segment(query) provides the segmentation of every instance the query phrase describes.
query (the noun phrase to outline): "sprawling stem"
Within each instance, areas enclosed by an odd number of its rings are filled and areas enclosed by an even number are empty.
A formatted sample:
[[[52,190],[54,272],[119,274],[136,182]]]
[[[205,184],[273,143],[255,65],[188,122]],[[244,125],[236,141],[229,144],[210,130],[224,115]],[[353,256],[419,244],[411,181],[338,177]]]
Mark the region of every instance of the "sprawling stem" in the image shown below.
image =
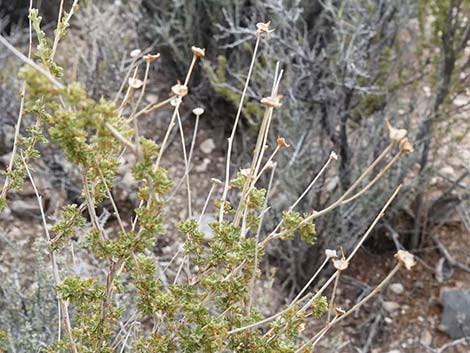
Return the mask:
[[[401,188],[401,185],[399,185],[376,217],[356,246],[348,257],[347,262],[349,263],[351,259],[362,245],[375,226],[378,222],[383,216],[385,211],[396,197],[398,193]],[[288,307],[277,313],[271,316],[257,322],[250,324],[246,326],[234,329],[228,332],[228,334],[232,334],[243,331],[249,329],[255,328],[270,322],[291,310],[291,306]],[[315,295],[310,298],[307,302],[296,314],[300,314],[306,311],[312,304],[328,287],[335,279],[338,275],[339,271],[336,271],[317,292]]]

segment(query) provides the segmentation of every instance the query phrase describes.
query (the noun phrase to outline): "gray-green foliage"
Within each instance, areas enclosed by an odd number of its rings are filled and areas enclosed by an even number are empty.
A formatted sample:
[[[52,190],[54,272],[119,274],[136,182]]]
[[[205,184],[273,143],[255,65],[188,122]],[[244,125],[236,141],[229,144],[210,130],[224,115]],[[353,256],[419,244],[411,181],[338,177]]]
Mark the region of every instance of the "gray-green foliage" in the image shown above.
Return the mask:
[[[0,240],[0,248],[3,255],[1,259],[2,267],[0,274],[0,332],[4,331],[7,336],[4,347],[8,348],[7,352],[35,352],[56,337],[58,325],[58,304],[52,277],[49,267],[48,256],[45,250],[47,245],[43,239],[42,234],[38,234],[32,244],[22,242],[6,237],[2,234]],[[32,247],[32,251],[25,250]],[[0,342],[0,352],[2,346]]]

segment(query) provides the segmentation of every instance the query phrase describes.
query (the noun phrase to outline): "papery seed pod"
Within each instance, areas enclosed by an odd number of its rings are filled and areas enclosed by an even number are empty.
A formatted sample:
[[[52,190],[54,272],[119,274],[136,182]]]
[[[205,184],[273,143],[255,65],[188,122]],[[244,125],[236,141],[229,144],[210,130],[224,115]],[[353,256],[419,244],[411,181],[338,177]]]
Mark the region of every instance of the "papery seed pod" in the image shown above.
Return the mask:
[[[211,182],[214,184],[220,185],[223,184],[222,181],[216,178],[211,178]]]
[[[344,257],[340,259],[333,259],[333,264],[337,271],[343,271],[347,269],[349,264],[348,264],[347,260]]]
[[[261,22],[256,24],[257,30],[256,32],[258,36],[259,35],[265,34],[267,39],[271,38],[270,37],[270,32],[271,34],[274,30],[269,29],[269,27],[271,23],[271,21],[267,21],[269,22],[263,23]]]
[[[291,146],[287,144],[285,138],[282,137],[278,137],[277,139],[277,143],[279,147],[289,147]]]
[[[143,60],[148,63],[150,63],[154,61],[160,57],[160,53],[156,53],[158,54],[148,54],[143,57]]]
[[[403,250],[399,250],[395,255],[395,256],[400,263],[408,270],[409,270],[416,265],[416,262],[413,255],[407,251]]]
[[[204,109],[200,107],[198,107],[194,109],[193,108],[192,113],[195,115],[199,116],[203,114],[204,113]]]
[[[328,259],[333,258],[337,258],[338,256],[338,254],[336,250],[328,249],[326,249],[325,252],[325,254]]]
[[[405,129],[397,129],[393,127],[390,123],[388,119],[386,119],[386,125],[389,132],[389,137],[391,141],[395,143],[399,143],[403,138],[405,138],[407,134],[407,130]]]
[[[187,95],[188,93],[188,87],[184,85],[183,86],[180,82],[176,82],[178,83],[173,86],[172,85],[171,91],[176,95],[180,97],[183,97]]]
[[[410,143],[408,138],[406,137],[400,141],[400,150],[405,153],[409,153],[414,151],[412,144]]]
[[[201,48],[193,46],[191,49],[192,49],[192,52],[194,56],[199,57],[204,57],[205,55],[205,50],[206,50],[205,48]]]
[[[278,108],[279,108],[283,105],[282,104],[280,101],[282,98],[281,94],[276,97],[265,97],[261,99],[261,103],[267,107]]]
[[[140,56],[141,52],[141,50],[139,49],[135,49],[130,52],[130,55],[132,58],[136,58]]]
[[[132,77],[128,79],[128,83],[130,87],[134,89],[138,89],[142,87],[143,85],[143,81],[139,79],[133,78]]]

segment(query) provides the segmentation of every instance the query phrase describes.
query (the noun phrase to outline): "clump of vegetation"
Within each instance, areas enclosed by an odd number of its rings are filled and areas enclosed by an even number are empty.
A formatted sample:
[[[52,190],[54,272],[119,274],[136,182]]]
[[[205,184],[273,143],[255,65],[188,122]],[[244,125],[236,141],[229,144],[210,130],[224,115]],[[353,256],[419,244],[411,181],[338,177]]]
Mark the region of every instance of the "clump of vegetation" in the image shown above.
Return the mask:
[[[318,264],[315,259],[327,248],[343,245],[348,250],[365,230],[376,209],[387,200],[384,192],[403,182],[406,191],[399,196],[384,220],[387,229],[400,234],[400,243],[415,249],[430,241],[431,227],[437,222],[434,210],[447,198],[468,199],[468,191],[451,187],[461,177],[468,181],[465,154],[459,152],[461,161],[455,161],[459,142],[468,139],[468,107],[466,93],[470,77],[467,73],[468,62],[470,2],[466,0],[399,0],[395,1],[357,0],[338,1],[328,0],[251,0],[143,1],[144,12],[141,33],[150,43],[157,41],[165,53],[166,67],[177,71],[187,59],[186,39],[209,46],[208,57],[203,64],[203,73],[193,84],[200,83],[194,95],[204,97],[206,104],[218,118],[210,121],[233,123],[227,110],[236,110],[242,93],[244,78],[244,68],[248,66],[254,47],[251,32],[253,19],[271,19],[276,25],[269,44],[265,45],[255,68],[242,112],[241,130],[244,136],[255,135],[263,113],[258,103],[267,79],[271,76],[277,60],[284,69],[283,86],[284,101],[270,130],[272,140],[280,130],[293,147],[279,154],[277,159],[285,167],[279,168],[275,182],[272,209],[276,219],[271,226],[282,218],[282,212],[302,193],[304,188],[315,176],[333,148],[341,158],[320,181],[324,186],[306,196],[295,210],[301,213],[323,208],[346,192],[360,173],[380,154],[387,142],[382,138],[386,119],[409,130],[416,152],[398,163],[396,168],[353,204],[338,208],[317,220],[315,229],[323,235],[313,248],[306,245],[298,238],[267,249],[269,255],[279,266],[278,277],[294,292],[301,288]],[[440,172],[449,165],[450,160],[455,173],[450,180]],[[245,159],[251,150],[235,145],[235,153]],[[436,180],[448,190],[445,195],[437,196],[443,190],[436,190]],[[384,244],[382,232],[377,232],[375,243]]]
[[[284,138],[278,138],[271,151],[268,146],[274,113],[283,106],[280,90],[284,71],[275,66],[270,94],[259,101],[263,114],[250,166],[235,171],[231,162],[236,133],[259,52],[273,30],[270,22],[258,23],[252,33],[255,43],[228,144],[224,181],[215,180],[204,208],[198,219],[193,212],[189,176],[192,151],[187,151],[180,110],[189,92],[190,81],[199,61],[205,56],[205,49],[191,47],[192,56],[185,78],[172,86],[169,98],[143,105],[150,68],[158,62],[159,54],[131,53],[135,60],[125,81],[125,88],[117,101],[92,99],[80,83],[63,81],[63,69],[55,59],[55,52],[68,27],[71,16],[76,10],[75,3],[70,12],[61,14],[52,47],[41,28],[41,18],[35,9],[30,9],[30,31],[35,30],[40,46],[27,57],[21,54],[2,37],[1,42],[25,63],[20,74],[25,83],[14,146],[1,195],[3,209],[8,207],[8,195],[11,190],[21,188],[26,179],[31,184],[38,202],[50,261],[50,272],[58,297],[58,336],[44,348],[43,352],[209,352],[224,351],[247,352],[310,352],[328,331],[366,303],[403,267],[410,270],[414,263],[413,256],[405,251],[398,251],[396,267],[367,296],[350,308],[343,310],[335,305],[338,279],[400,190],[400,186],[389,196],[373,221],[348,255],[338,256],[336,251],[328,250],[322,266],[297,296],[280,311],[267,317],[258,310],[254,292],[260,273],[260,263],[267,245],[280,239],[291,239],[297,232],[304,241],[312,245],[321,234],[316,233],[315,220],[341,206],[354,201],[385,175],[400,158],[413,150],[405,130],[388,126],[389,144],[338,199],[323,209],[301,214],[295,210],[330,164],[339,158],[332,152],[318,175],[284,214],[283,218],[273,230],[266,232],[263,222],[269,215],[269,198],[277,168],[276,158],[280,150],[290,147]],[[178,271],[171,283],[161,281],[163,269],[159,268],[152,251],[165,231],[164,209],[166,198],[173,185],[161,163],[169,144],[169,138],[175,128],[179,130],[184,156],[184,176],[187,198],[187,218],[180,221],[179,230],[185,236],[184,249],[174,256],[184,256]],[[40,158],[37,145],[49,142],[57,144],[81,175],[81,204],[63,205],[60,218],[52,225],[45,214],[41,194],[34,177],[34,160]],[[112,193],[119,167],[128,156],[132,156],[132,173],[137,186],[139,203],[130,222],[125,222]],[[75,237],[80,244],[100,265],[105,277],[72,275],[57,259]],[[144,136],[137,123],[139,118],[164,106],[172,107],[172,117],[162,141],[158,144]],[[316,292],[309,291],[309,286],[321,270],[331,262],[336,270]],[[211,223],[212,236],[209,241],[200,229],[201,218],[210,206],[217,212],[217,219]],[[312,318],[324,321],[324,328],[304,340],[301,335]],[[100,207],[105,201],[111,203],[116,223],[106,222],[100,216]],[[36,119],[35,128],[22,137],[19,127],[26,116]],[[8,332],[1,331],[0,340],[8,342]],[[270,181],[263,187],[259,186],[265,174]],[[193,113],[198,117],[205,112],[196,108]],[[328,297],[327,290],[332,283],[334,288]]]

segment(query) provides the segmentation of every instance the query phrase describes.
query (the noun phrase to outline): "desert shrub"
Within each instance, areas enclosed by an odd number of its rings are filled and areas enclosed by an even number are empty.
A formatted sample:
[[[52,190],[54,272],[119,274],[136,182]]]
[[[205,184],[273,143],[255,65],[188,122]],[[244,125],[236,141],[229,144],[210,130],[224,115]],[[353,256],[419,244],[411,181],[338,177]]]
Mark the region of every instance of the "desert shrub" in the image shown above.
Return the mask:
[[[263,114],[256,103],[263,95],[264,83],[278,60],[285,71],[280,92],[284,97],[278,119],[274,120],[273,136],[281,132],[294,150],[280,155],[287,164],[274,186],[277,216],[281,217],[283,209],[294,201],[318,172],[333,148],[341,157],[335,171],[322,177],[322,185],[299,205],[301,211],[321,209],[347,190],[359,172],[372,162],[384,147],[384,122],[387,117],[395,124],[410,129],[418,153],[407,159],[399,161],[397,168],[380,180],[372,190],[349,206],[342,207],[319,220],[316,226],[324,235],[313,249],[296,240],[279,248],[271,247],[272,260],[281,262],[294,293],[308,279],[317,260],[324,249],[342,244],[349,249],[374,215],[371,211],[383,203],[386,193],[393,185],[404,182],[406,191],[400,198],[382,224],[379,243],[387,242],[382,235],[391,229],[400,235],[400,242],[415,248],[424,242],[434,216],[428,212],[439,198],[424,201],[434,176],[453,153],[432,142],[451,138],[450,130],[460,137],[468,135],[468,129],[457,133],[461,126],[468,126],[462,113],[466,105],[457,108],[452,102],[465,87],[467,76],[460,75],[468,59],[464,51],[466,46],[469,9],[466,1],[326,1],[225,1],[222,6],[215,6],[211,0],[206,1],[144,2],[149,23],[144,32],[162,47],[176,63],[187,58],[179,56],[187,34],[195,41],[217,47],[203,64],[206,78],[202,78],[197,95],[216,98],[205,104],[222,112],[236,108],[241,94],[244,76],[240,69],[247,66],[253,49],[249,27],[254,19],[270,19],[277,25],[256,68],[250,87],[241,126],[244,135],[249,135],[258,124]],[[244,167],[253,151],[242,146],[235,146],[239,158],[234,162]],[[203,17],[217,24],[212,28],[194,26]],[[221,119],[229,118],[227,124],[232,124],[231,114],[220,114]],[[461,175],[454,175],[454,181],[467,175],[464,169]],[[205,89],[217,94],[202,93]],[[377,248],[388,249],[386,244]]]
[[[270,23],[257,23],[250,36],[255,43],[238,107],[229,141],[223,180],[215,179],[203,211],[197,218],[192,208],[190,173],[192,147],[188,148],[179,110],[187,101],[192,75],[206,50],[194,46],[184,81],[171,85],[169,98],[145,104],[143,98],[146,92],[150,68],[157,63],[160,55],[132,51],[128,77],[124,78],[124,91],[118,92],[116,102],[101,94],[97,100],[61,64],[57,49],[67,30],[72,14],[78,10],[73,6],[62,18],[51,41],[41,27],[41,17],[36,9],[30,9],[30,30],[35,32],[38,44],[28,57],[21,54],[1,35],[0,42],[24,63],[19,73],[24,85],[17,125],[26,119],[34,121],[24,135],[17,128],[1,194],[1,208],[7,209],[11,192],[30,185],[36,197],[50,264],[47,276],[52,277],[60,307],[58,319],[61,335],[45,344],[44,352],[206,352],[225,351],[248,352],[308,352],[333,327],[369,301],[404,266],[408,271],[414,264],[413,255],[402,250],[396,254],[396,266],[365,298],[347,310],[337,309],[335,298],[340,276],[400,191],[400,185],[389,191],[385,201],[375,210],[376,216],[350,251],[326,250],[320,270],[331,263],[335,271],[315,293],[307,289],[316,276],[279,312],[266,315],[259,310],[254,290],[261,274],[259,266],[268,244],[298,238],[311,245],[318,240],[316,220],[341,206],[352,203],[392,169],[395,163],[413,151],[405,129],[398,129],[389,124],[381,139],[389,141],[379,155],[351,180],[349,187],[328,205],[315,211],[298,212],[297,207],[328,168],[342,158],[333,152],[329,154],[322,169],[297,200],[287,207],[281,220],[267,233],[262,225],[269,217],[270,197],[278,167],[277,154],[290,146],[282,136],[272,140],[273,116],[280,111],[283,97],[279,94],[284,72],[277,64],[266,80],[271,86],[256,108],[263,112],[249,168],[233,168],[233,147],[250,80],[258,69],[258,60],[273,61],[265,52],[265,44],[272,34]],[[178,230],[184,237],[184,247],[173,256],[182,259],[171,281],[163,280],[166,269],[161,267],[154,253],[160,237],[166,234],[164,211],[167,196],[173,185],[161,163],[169,145],[169,137],[174,129],[179,132],[184,156],[183,177],[187,195],[187,216],[178,220]],[[80,176],[80,196],[78,204],[64,204],[54,219],[45,214],[41,186],[35,182],[35,163],[42,158],[38,146],[51,143],[58,147]],[[113,196],[120,165],[130,164],[139,202],[129,222]],[[166,105],[173,111],[165,136],[159,144],[148,138],[138,124],[139,118]],[[98,268],[85,274],[74,271],[74,261],[59,261],[76,242],[81,249],[81,259],[87,258]],[[209,207],[217,213],[217,219],[210,224],[213,236],[209,237],[199,227],[200,219]],[[301,333],[313,319],[324,321],[324,328],[304,338]],[[0,337],[8,346],[12,326],[2,330]],[[106,201],[112,206],[113,218],[106,216],[102,206]],[[193,112],[197,120],[205,111],[196,107]],[[26,345],[14,351],[30,350]],[[328,296],[327,290],[331,284],[334,288]]]

